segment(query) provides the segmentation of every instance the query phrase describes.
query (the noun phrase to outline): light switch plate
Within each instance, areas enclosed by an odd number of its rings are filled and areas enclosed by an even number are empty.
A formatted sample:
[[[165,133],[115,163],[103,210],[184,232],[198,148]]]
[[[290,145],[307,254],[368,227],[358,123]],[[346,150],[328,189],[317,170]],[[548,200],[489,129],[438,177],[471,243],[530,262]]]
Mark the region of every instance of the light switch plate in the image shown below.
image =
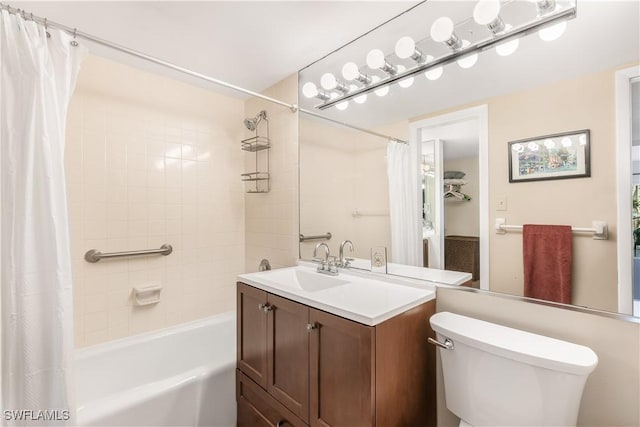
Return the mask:
[[[387,251],[386,247],[375,247],[371,249],[371,272],[387,274]]]
[[[499,211],[507,211],[507,197],[503,195],[504,196],[498,196],[496,202],[496,210]]]

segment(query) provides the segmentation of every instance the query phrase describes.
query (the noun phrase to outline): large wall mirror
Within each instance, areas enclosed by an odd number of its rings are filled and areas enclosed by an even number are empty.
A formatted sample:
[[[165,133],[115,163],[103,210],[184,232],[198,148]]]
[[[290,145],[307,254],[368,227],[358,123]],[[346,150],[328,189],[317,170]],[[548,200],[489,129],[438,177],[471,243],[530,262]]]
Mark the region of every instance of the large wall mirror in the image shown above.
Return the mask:
[[[620,72],[627,72],[630,83],[640,59],[640,4],[636,1],[556,1],[502,1],[499,17],[508,30],[544,18],[543,5],[555,2],[555,14],[576,6],[577,14],[564,21],[555,21],[539,34],[538,27],[495,46],[485,47],[475,55],[463,55],[441,65],[381,87],[379,83],[389,78],[388,67],[394,66],[399,75],[425,62],[435,61],[454,52],[437,37],[452,44],[456,36],[462,49],[504,35],[474,21],[475,1],[422,2],[378,28],[300,71],[300,236],[332,236],[327,240],[305,240],[300,242],[300,258],[312,259],[314,246],[321,241],[330,245],[332,255],[337,255],[341,241],[348,239],[354,243],[355,267],[367,268],[372,247],[387,247],[389,261],[396,265],[450,269],[471,272],[474,286],[491,291],[524,296],[523,233],[518,230],[496,233],[496,221],[509,225],[540,224],[592,228],[594,220],[607,223],[608,239],[594,239],[594,233],[573,233],[571,304],[632,315],[633,266],[640,267],[634,243],[634,217],[640,217],[629,191],[628,212],[617,209],[620,184],[619,152],[629,152],[628,189],[633,189],[631,157],[640,141],[637,128],[629,133],[627,147],[617,148],[616,139],[621,135],[620,124],[638,122],[638,85],[626,95],[630,105],[620,106]],[[510,142],[589,129],[590,176],[509,182]],[[581,144],[581,140],[548,138],[539,145],[549,168],[574,168],[571,156],[557,154],[564,144]],[[452,36],[431,32],[433,25],[439,17],[449,17],[454,24]],[[416,191],[402,198],[394,188],[411,185]],[[395,162],[397,154],[410,152],[411,164]],[[367,85],[378,85],[373,91],[363,91]],[[621,110],[629,116],[620,122]],[[403,274],[399,267],[392,274]]]

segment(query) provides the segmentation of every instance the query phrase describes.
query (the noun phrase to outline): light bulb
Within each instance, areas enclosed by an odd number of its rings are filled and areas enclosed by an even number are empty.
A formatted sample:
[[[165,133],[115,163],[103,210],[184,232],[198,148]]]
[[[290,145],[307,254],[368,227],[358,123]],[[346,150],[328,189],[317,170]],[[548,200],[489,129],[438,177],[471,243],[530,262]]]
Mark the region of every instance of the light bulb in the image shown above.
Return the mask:
[[[372,49],[368,54],[366,60],[368,67],[374,69],[378,69],[383,67],[385,63],[385,58],[384,54],[381,50],[377,49]]]
[[[354,80],[359,77],[360,73],[358,66],[353,62],[348,62],[346,63],[345,63],[342,69],[342,75],[347,81],[351,81]]]
[[[586,134],[585,136],[584,134],[579,136],[579,141],[580,145],[586,145]]]
[[[538,17],[544,16],[556,10],[557,6],[555,0],[530,0],[536,3],[538,13]]]
[[[398,83],[399,86],[403,88],[407,88],[411,86],[414,82],[414,78],[413,76],[400,80]],[[403,72],[406,71],[406,67],[402,65],[397,65],[398,74]]]
[[[512,150],[518,152],[522,152],[524,149],[523,145],[518,143],[512,145]]]
[[[426,78],[432,81],[439,79],[442,76],[443,72],[443,68],[444,67],[440,66],[429,70],[425,72],[425,74]],[[426,58],[427,63],[433,60],[435,58],[431,55],[427,55]]]
[[[335,106],[337,110],[343,111],[347,109],[349,104],[348,105],[348,101],[342,101],[344,102],[337,103]]]
[[[563,21],[559,23],[539,30],[538,34],[541,40],[549,42],[555,40],[562,36],[566,29],[567,25],[567,21]]]
[[[387,95],[389,91],[389,86],[384,86],[374,91],[377,96],[382,97]],[[372,83],[376,83],[380,81],[380,77],[378,76],[372,76]]]
[[[546,139],[544,142],[544,144],[547,149],[551,149],[555,148],[555,142],[551,139]]]
[[[336,88],[337,86],[337,81],[335,76],[331,73],[326,73],[322,75],[321,80],[321,85],[323,89],[328,90],[332,90]]]
[[[467,69],[473,67],[476,63],[478,59],[478,55],[479,54],[475,53],[463,57],[461,58],[456,61],[459,66],[464,69]],[[462,48],[465,49],[471,44],[468,40],[463,40],[462,43]]]
[[[356,102],[356,103],[361,104],[365,103],[367,99],[367,94],[365,93],[363,94],[358,96],[352,99]],[[351,84],[349,88],[351,92],[352,92],[358,89],[358,86]]]
[[[395,46],[395,53],[399,58],[404,59],[411,57],[415,52],[415,41],[410,37],[407,36],[400,38],[397,42]]]
[[[367,98],[367,94],[365,92],[365,94],[358,96],[352,99],[357,103],[359,104],[363,104],[366,102]]]
[[[539,147],[537,143],[533,142],[529,142],[531,143],[528,143],[527,148],[532,151],[538,151]]]
[[[485,25],[489,24],[497,18],[498,18],[500,11],[500,0],[479,0],[474,9],[473,15],[474,21],[480,25]]]
[[[450,39],[453,33],[454,26],[453,22],[450,18],[446,17],[440,17],[432,24],[430,32],[432,39],[436,42],[445,42]]]
[[[570,147],[572,144],[572,142],[570,138],[568,137],[563,137],[561,141],[562,146],[565,147]]]
[[[512,54],[516,51],[519,46],[519,37],[514,39],[510,40],[497,45],[495,49],[497,54],[501,56],[508,56]]]
[[[318,94],[318,90],[316,86],[313,82],[308,82],[303,85],[302,92],[303,90],[303,95],[307,98],[313,98],[317,96]]]

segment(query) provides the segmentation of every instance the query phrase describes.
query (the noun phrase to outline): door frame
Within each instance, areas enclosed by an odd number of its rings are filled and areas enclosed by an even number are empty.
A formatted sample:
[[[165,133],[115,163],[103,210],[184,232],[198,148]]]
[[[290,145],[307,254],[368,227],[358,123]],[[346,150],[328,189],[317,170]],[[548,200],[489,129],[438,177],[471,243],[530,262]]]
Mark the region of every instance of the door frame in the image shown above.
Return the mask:
[[[617,287],[618,313],[633,315],[633,297],[632,293],[633,287],[633,232],[630,219],[630,214],[632,210],[632,175],[631,120],[631,79],[640,76],[640,66],[634,66],[620,70],[615,73],[616,117],[616,167],[617,173],[616,180],[617,230],[617,272],[618,280]]]
[[[488,145],[488,104],[480,105],[436,116],[410,123],[410,143],[419,145],[422,140],[421,133],[423,129],[474,119],[478,120],[478,130],[479,146],[478,150],[479,176],[479,202],[480,256],[480,288],[489,290],[489,210]],[[444,251],[443,244],[440,250]],[[441,259],[445,258],[442,253]]]

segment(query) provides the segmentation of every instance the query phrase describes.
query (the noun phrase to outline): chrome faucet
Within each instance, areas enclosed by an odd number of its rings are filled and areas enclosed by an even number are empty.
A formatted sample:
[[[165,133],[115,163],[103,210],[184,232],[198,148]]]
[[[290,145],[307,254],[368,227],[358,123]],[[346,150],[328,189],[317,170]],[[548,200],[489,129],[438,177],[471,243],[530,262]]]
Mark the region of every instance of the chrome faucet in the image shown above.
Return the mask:
[[[314,249],[313,256],[315,258],[317,257],[317,253],[320,247],[321,248],[325,248],[325,258],[324,260],[325,264],[328,260],[329,255],[330,257],[330,249],[326,243],[322,242],[317,244]]]
[[[338,266],[342,268],[349,268],[350,266],[350,262],[354,260],[353,258],[345,258],[344,255],[344,248],[348,245],[350,249],[350,252],[354,253],[354,249],[353,244],[350,240],[345,240],[340,244],[339,253],[339,257]]]
[[[327,244],[322,242],[315,246],[313,254],[314,260],[318,262],[317,272],[330,275],[338,275],[337,262],[335,257],[330,256],[330,250]],[[325,256],[324,260],[317,258],[318,248],[325,248]]]

